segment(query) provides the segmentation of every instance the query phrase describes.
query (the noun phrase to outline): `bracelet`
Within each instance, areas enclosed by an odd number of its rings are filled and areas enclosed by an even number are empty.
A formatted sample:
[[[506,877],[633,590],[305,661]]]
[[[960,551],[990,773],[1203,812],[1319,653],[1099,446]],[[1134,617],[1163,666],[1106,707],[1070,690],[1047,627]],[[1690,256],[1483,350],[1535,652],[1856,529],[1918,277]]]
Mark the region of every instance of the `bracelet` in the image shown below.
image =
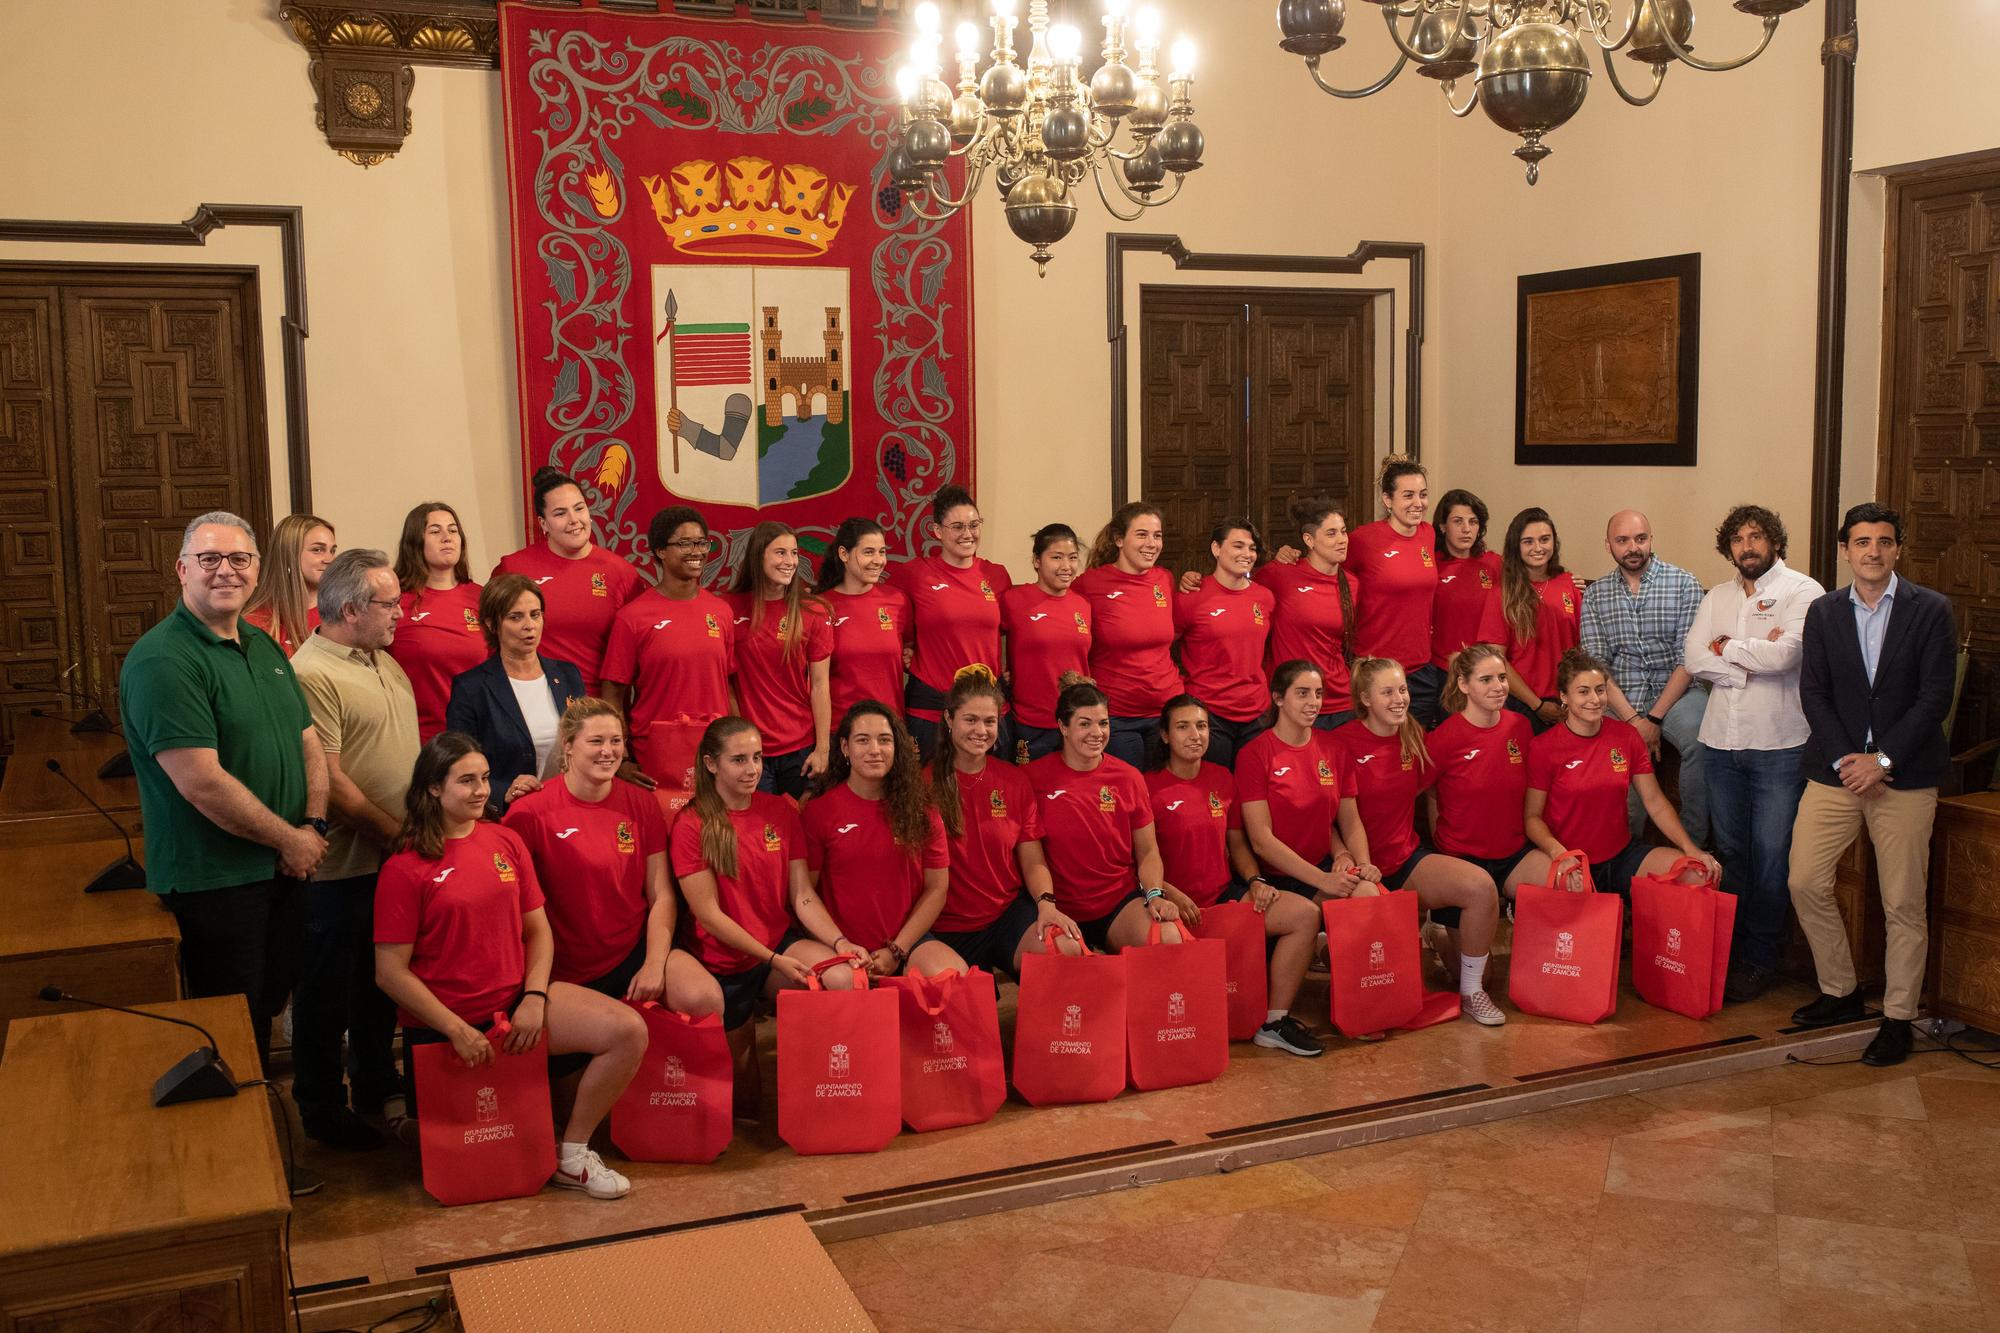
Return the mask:
[[[1145,900],[1149,902],[1160,898],[1164,896],[1164,890],[1159,888],[1142,888],[1141,890]]]
[[[1657,717],[1650,713],[1644,714],[1644,719],[1656,726],[1664,726],[1664,720]]]
[[[1266,877],[1261,874],[1257,874],[1249,877],[1246,883],[1251,884],[1262,884],[1268,887],[1273,887],[1271,883]]]
[[[1053,905],[1056,901],[1056,895],[1052,892],[1047,892],[1042,894],[1036,895],[1035,900],[1039,904],[1049,904]]]
[[[907,962],[908,955],[893,939],[886,946],[898,964],[899,968]]]
[[[532,996],[542,998],[546,1004],[548,998],[547,993],[542,990],[528,989],[523,991],[522,999]]]

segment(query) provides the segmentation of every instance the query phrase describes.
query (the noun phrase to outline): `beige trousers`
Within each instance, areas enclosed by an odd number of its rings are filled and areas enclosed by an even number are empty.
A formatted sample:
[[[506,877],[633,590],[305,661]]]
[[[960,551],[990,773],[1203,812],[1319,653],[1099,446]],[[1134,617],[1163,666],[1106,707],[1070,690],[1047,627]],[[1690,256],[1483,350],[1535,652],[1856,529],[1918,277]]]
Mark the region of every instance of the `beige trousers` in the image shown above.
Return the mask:
[[[1856,974],[1834,889],[1835,865],[1865,822],[1871,840],[1885,916],[1885,1017],[1908,1020],[1917,1017],[1927,962],[1927,878],[1931,833],[1938,797],[1937,788],[1901,792],[1885,786],[1878,797],[1859,798],[1841,786],[1808,781],[1793,828],[1788,881],[1794,907],[1814,956],[1819,985],[1824,993],[1840,997],[1855,991]]]

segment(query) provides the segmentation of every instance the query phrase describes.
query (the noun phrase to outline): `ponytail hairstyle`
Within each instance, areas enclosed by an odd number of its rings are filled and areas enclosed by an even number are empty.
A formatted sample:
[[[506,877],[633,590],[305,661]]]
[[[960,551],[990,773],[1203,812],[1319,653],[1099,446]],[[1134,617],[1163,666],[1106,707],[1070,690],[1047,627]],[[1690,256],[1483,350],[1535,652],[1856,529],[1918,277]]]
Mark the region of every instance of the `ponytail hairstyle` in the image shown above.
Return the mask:
[[[823,595],[839,587],[845,576],[845,560],[842,551],[851,552],[863,538],[882,535],[886,540],[886,531],[878,522],[855,515],[844,520],[835,532],[822,559],[812,591]]]
[[[1183,692],[1167,700],[1159,713],[1157,727],[1146,734],[1142,771],[1152,771],[1165,768],[1171,757],[1171,748],[1167,735],[1173,714],[1190,707],[1199,709],[1213,721],[1213,715],[1202,701],[1190,693]],[[1242,528],[1246,524],[1236,523],[1233,527]]]
[[[445,784],[452,766],[468,756],[483,755],[483,749],[475,738],[463,732],[446,730],[435,736],[421,748],[413,767],[411,781],[405,796],[405,818],[392,846],[395,851],[411,850],[423,859],[436,860],[444,854],[444,823],[441,800],[430,788]]]
[[[312,530],[322,527],[335,534],[333,524],[313,514],[291,514],[276,523],[257,585],[243,607],[246,617],[269,608],[273,637],[301,646],[312,631],[307,615],[315,607],[313,594],[306,586],[302,571],[303,549]]]
[[[1352,690],[1358,715],[1365,715],[1368,710],[1365,699],[1376,679],[1390,671],[1402,671],[1401,664],[1391,658],[1370,657],[1361,659],[1354,664]],[[1401,758],[1406,762],[1415,760],[1420,770],[1429,768],[1432,762],[1427,750],[1423,728],[1412,713],[1407,712],[1398,732],[1401,744]]]
[[[1339,516],[1351,531],[1351,519],[1342,506],[1323,496],[1314,496],[1295,501],[1291,507],[1295,527],[1302,534],[1317,530],[1332,517]],[[1355,621],[1352,587],[1344,561],[1336,572],[1337,586],[1343,626],[1341,649],[1344,662],[1353,660],[1352,639]]]
[[[544,466],[535,471],[531,484],[534,512],[539,517],[545,513],[547,497],[555,490],[565,486],[575,486],[581,494],[583,490],[582,484],[566,472],[551,466]]]
[[[1505,618],[1515,638],[1523,642],[1533,639],[1539,611],[1539,595],[1519,551],[1520,540],[1526,528],[1536,523],[1548,524],[1554,536],[1556,528],[1548,512],[1540,507],[1530,507],[1519,512],[1509,524],[1502,553],[1502,593]],[[1547,574],[1550,579],[1564,574],[1560,559],[1560,535],[1554,538]]]
[[[1064,672],[1057,702],[1056,713],[1059,726],[1068,724],[1076,712],[1085,708],[1100,706],[1109,708],[1108,696],[1097,686],[1093,679],[1071,672]]]
[[[862,718],[879,717],[889,723],[894,745],[894,758],[884,780],[882,800],[895,844],[913,858],[919,856],[930,833],[930,796],[923,779],[916,744],[901,719],[879,701],[864,699],[850,706],[841,718],[831,744],[828,767],[817,780],[815,795],[822,795],[845,783],[852,773],[852,763],[841,747],[851,738],[856,723]]]
[[[798,535],[789,525],[766,519],[755,526],[749,536],[735,591],[747,595],[749,602],[749,632],[754,635],[760,627],[765,599],[764,560],[768,548],[780,537]],[[808,606],[823,611],[827,608],[816,594],[807,591],[810,571],[802,549],[799,559],[801,566],[784,592],[785,610],[783,614],[782,657],[788,662],[803,654],[805,637],[804,614]]]
[[[982,664],[975,664],[959,670],[943,706],[944,726],[931,765],[930,798],[951,837],[961,837],[965,831],[955,762],[956,752],[949,725],[951,716],[975,698],[989,699],[1003,716],[1007,697],[989,669]]]
[[[596,718],[609,718],[617,723],[622,742],[629,745],[629,739],[625,735],[626,727],[624,715],[618,708],[603,698],[585,695],[571,699],[559,720],[557,750],[562,755],[577,738],[586,722]],[[567,772],[568,762],[566,754],[561,763],[563,771]]]
[[[1052,545],[1064,541],[1081,546],[1077,535],[1070,526],[1060,523],[1050,523],[1037,530],[1032,537],[1032,558],[1038,561]]]
[[[411,609],[419,609],[428,584],[429,570],[425,553],[425,542],[429,514],[444,511],[460,529],[460,552],[451,577],[460,585],[471,579],[463,523],[453,506],[443,501],[422,503],[412,508],[405,518],[393,568],[403,592],[417,595]]]
[[[1448,667],[1447,678],[1440,695],[1440,709],[1447,716],[1458,714],[1465,708],[1467,701],[1465,686],[1479,666],[1489,659],[1500,659],[1504,665],[1506,660],[1504,651],[1500,646],[1489,643],[1472,643],[1465,646],[1454,655]]]
[[[1446,558],[1449,547],[1445,529],[1446,521],[1454,508],[1462,506],[1471,510],[1477,522],[1477,533],[1467,558],[1477,558],[1486,552],[1485,540],[1490,516],[1488,506],[1475,494],[1463,488],[1455,488],[1445,493],[1433,510],[1433,522],[1436,556],[1441,561]]]
[[[700,841],[703,862],[718,879],[736,877],[739,868],[736,834],[714,776],[704,761],[719,760],[727,744],[740,734],[757,734],[755,725],[740,716],[724,716],[710,723],[702,735],[693,769],[694,787],[689,809],[700,822]]]
[[[1407,455],[1391,454],[1385,457],[1378,478],[1379,489],[1385,499],[1392,496],[1397,488],[1397,482],[1404,477],[1412,475],[1428,479],[1427,469]]]
[[[1098,533],[1089,552],[1086,568],[1114,565],[1118,555],[1117,542],[1125,536],[1131,524],[1141,517],[1150,516],[1164,522],[1162,511],[1145,501],[1130,501],[1116,510],[1110,520]]]
[[[1577,676],[1593,672],[1602,675],[1608,683],[1611,678],[1608,668],[1603,662],[1579,646],[1566,651],[1558,663],[1556,681],[1559,696],[1565,693]]]
[[[1324,687],[1325,673],[1319,665],[1307,659],[1295,658],[1280,663],[1273,671],[1269,686],[1270,704],[1263,718],[1266,727],[1275,726],[1279,710],[1279,701],[1302,675],[1310,673],[1319,676]]]
[[[948,513],[959,507],[971,507],[977,512],[977,505],[967,488],[956,485],[947,485],[939,490],[934,497],[931,506],[931,521],[942,528]]]

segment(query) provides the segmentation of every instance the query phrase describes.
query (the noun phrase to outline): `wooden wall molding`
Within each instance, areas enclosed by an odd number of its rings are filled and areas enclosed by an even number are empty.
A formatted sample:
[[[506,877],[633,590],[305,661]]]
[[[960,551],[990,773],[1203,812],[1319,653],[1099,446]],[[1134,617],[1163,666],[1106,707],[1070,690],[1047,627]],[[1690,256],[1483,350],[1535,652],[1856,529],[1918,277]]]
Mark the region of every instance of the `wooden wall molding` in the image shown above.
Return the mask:
[[[1837,587],[1835,534],[1838,527],[1843,419],[1844,367],[1848,302],[1847,276],[1854,126],[1854,70],[1858,49],[1855,0],[1826,0],[1821,153],[1813,444],[1810,486],[1810,573],[1823,587]]]
[[[292,512],[311,513],[311,472],[306,391],[305,342],[308,335],[302,208],[294,205],[201,204],[187,220],[177,223],[142,223],[0,218],[0,241],[192,246],[203,247],[209,235],[226,227],[273,227],[278,233],[281,254],[283,363],[286,404],[286,442]]]

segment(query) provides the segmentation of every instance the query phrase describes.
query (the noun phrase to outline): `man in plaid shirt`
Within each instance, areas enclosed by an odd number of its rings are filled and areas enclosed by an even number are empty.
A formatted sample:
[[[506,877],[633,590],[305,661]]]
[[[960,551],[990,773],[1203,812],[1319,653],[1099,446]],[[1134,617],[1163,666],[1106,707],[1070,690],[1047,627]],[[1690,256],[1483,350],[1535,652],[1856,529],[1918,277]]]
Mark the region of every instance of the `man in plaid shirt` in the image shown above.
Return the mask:
[[[1663,740],[1680,755],[1680,817],[1691,839],[1700,846],[1708,842],[1709,825],[1700,731],[1708,689],[1694,680],[1683,664],[1683,646],[1704,594],[1693,575],[1654,555],[1649,520],[1640,512],[1629,510],[1616,513],[1607,524],[1605,547],[1616,563],[1616,572],[1591,582],[1582,601],[1580,628],[1582,648],[1611,667],[1610,714],[1635,726],[1657,758]],[[1628,814],[1635,837],[1646,818],[1634,791]]]

